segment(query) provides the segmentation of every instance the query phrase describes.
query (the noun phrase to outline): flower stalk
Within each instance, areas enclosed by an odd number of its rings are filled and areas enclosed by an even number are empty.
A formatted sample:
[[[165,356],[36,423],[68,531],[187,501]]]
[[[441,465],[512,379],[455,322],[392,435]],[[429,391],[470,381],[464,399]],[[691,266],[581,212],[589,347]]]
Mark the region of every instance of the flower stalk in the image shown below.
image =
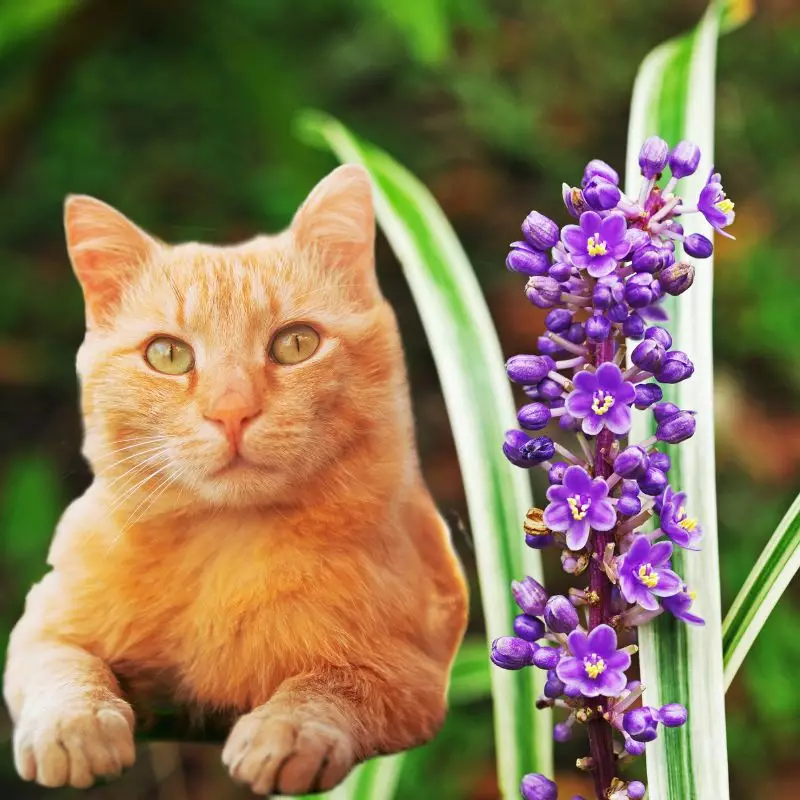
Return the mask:
[[[514,596],[522,611],[511,635],[494,640],[491,657],[496,666],[507,669],[539,668],[547,671],[544,693],[536,705],[564,710],[567,718],[555,725],[554,738],[561,743],[584,729],[590,753],[577,764],[592,776],[596,800],[641,800],[646,787],[621,775],[628,757],[642,755],[659,730],[684,724],[688,711],[675,703],[656,708],[645,705],[646,688],[625,676],[635,652],[636,627],[665,612],[689,624],[704,624],[691,610],[694,595],[670,566],[674,547],[696,550],[703,534],[700,523],[687,515],[687,495],[669,484],[670,459],[660,446],[679,443],[695,434],[695,413],[664,401],[661,386],[689,379],[695,369],[688,355],[672,348],[672,338],[664,326],[663,296],[680,294],[692,286],[695,265],[678,259],[679,245],[691,258],[707,258],[713,250],[710,240],[696,233],[684,238],[679,214],[701,213],[718,232],[734,220],[733,204],[724,193],[719,174],[712,171],[695,205],[675,194],[681,178],[694,173],[700,160],[698,147],[682,141],[673,148],[656,136],[645,141],[639,159],[643,180],[640,194],[631,198],[620,192],[618,173],[602,160],[588,163],[580,187],[562,187],[565,209],[579,222],[562,227],[534,210],[522,224],[524,240],[512,243],[506,267],[527,276],[526,296],[537,307],[549,309],[536,355],[513,356],[506,365],[510,379],[520,384],[531,401],[518,412],[522,430],[508,431],[502,450],[517,467],[546,469],[550,485],[545,509],[530,509],[523,524],[527,544],[532,548],[560,547],[562,568],[579,582],[565,595],[551,595],[529,576],[513,585]],[[526,800],[557,800],[557,785],[543,775],[524,775],[519,789]],[[654,414],[656,436],[638,444],[627,442],[633,412]],[[576,435],[578,451],[540,433],[553,424]],[[630,352],[631,368],[623,369],[629,339],[637,343]],[[644,531],[652,516],[658,516],[658,526]]]

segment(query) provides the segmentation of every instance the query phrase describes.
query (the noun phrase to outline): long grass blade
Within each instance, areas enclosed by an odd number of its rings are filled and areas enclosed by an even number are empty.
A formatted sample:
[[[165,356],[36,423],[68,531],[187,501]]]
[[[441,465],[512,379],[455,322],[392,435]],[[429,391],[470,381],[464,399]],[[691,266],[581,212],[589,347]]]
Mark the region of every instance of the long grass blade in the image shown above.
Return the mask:
[[[749,575],[726,616],[723,626],[723,653],[725,686],[727,690],[756,638],[787,587],[800,568],[800,495],[798,495],[778,526]]]
[[[671,484],[688,491],[693,513],[702,519],[705,533],[702,553],[676,554],[675,566],[698,595],[696,605],[706,619],[705,628],[690,628],[664,614],[640,632],[642,674],[648,705],[679,701],[690,709],[689,725],[663,732],[657,741],[648,745],[647,762],[650,800],[725,800],[729,797],[725,728],[713,424],[713,369],[711,316],[713,275],[710,258],[699,266],[693,290],[667,303],[675,347],[688,353],[697,367],[691,380],[665,388],[665,399],[698,412],[696,435],[669,452],[672,458]],[[750,8],[740,2],[713,2],[696,29],[655,49],[643,62],[634,87],[628,139],[627,191],[638,191],[638,149],[648,136],[658,134],[673,144],[684,138],[696,142],[703,152],[703,160],[695,175],[683,180],[677,191],[687,197],[697,197],[713,163],[714,83],[718,34],[747,19]],[[685,233],[700,232],[711,238],[711,229],[699,214],[684,217]],[[631,437],[643,438],[653,433],[652,419],[642,414]]]
[[[443,212],[427,189],[411,174],[381,150],[359,140],[334,118],[310,112],[301,120],[301,131],[309,141],[329,147],[341,160],[365,165],[373,179],[378,221],[398,257],[420,314],[434,356],[457,447],[476,551],[488,640],[509,633],[516,610],[508,588],[511,580],[523,574],[542,576],[538,555],[525,547],[519,524],[532,501],[527,474],[507,464],[499,448],[506,428],[515,424],[515,412],[497,336],[475,275],[464,251]],[[499,780],[503,797],[515,797],[521,774],[531,771],[551,773],[551,736],[548,715],[534,710],[542,675],[533,669],[514,672],[491,670]]]

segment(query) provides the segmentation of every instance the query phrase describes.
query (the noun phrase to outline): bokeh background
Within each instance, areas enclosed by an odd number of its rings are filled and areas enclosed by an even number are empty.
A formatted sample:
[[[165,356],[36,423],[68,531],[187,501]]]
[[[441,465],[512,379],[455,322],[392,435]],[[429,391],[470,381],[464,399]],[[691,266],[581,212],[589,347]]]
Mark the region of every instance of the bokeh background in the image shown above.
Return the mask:
[[[0,657],[29,585],[41,576],[52,527],[68,501],[83,491],[90,477],[81,458],[74,355],[82,336],[82,302],[66,258],[61,225],[63,196],[82,191],[107,200],[167,241],[198,239],[222,243],[281,229],[313,184],[335,164],[330,157],[306,147],[295,135],[295,115],[306,107],[325,109],[397,157],[431,187],[470,253],[508,355],[530,349],[543,320],[521,293],[521,281],[503,268],[506,247],[533,206],[565,222],[560,202],[561,181],[578,182],[585,162],[595,156],[623,165],[629,96],[637,66],[653,45],[693,25],[706,6],[703,0],[526,2],[522,0],[269,0],[2,0],[0,7]],[[724,608],[729,603],[800,484],[800,295],[797,236],[800,202],[800,8],[795,0],[760,0],[754,20],[719,43],[717,164],[737,205],[736,242],[719,241],[715,281],[717,464]],[[796,583],[774,613],[727,696],[731,781],[734,798],[800,798],[800,616]],[[377,254],[382,285],[398,311],[406,344],[425,475],[443,511],[467,516],[452,437],[430,353],[398,265],[382,239]],[[442,734],[403,776],[399,798],[495,799],[490,705],[478,702],[454,709]],[[142,747],[137,768],[115,784],[91,790],[97,799],[220,800],[248,796],[229,782],[213,746],[162,744]],[[22,784],[12,772],[8,720],[0,710],[0,798],[73,797]],[[556,748],[566,794],[579,746]],[[474,559],[466,535],[458,545],[474,585]],[[481,612],[474,592],[471,631],[481,634]],[[560,580],[557,565],[547,564],[554,583]]]

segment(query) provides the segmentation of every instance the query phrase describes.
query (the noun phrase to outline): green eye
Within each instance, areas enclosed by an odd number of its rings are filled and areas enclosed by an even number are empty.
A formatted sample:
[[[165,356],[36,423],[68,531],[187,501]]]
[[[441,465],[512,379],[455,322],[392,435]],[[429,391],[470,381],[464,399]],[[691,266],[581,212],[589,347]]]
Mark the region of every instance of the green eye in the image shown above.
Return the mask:
[[[304,361],[314,354],[320,344],[320,336],[313,328],[304,324],[295,324],[286,327],[278,332],[274,339],[270,350],[270,354],[273,360],[280,364],[291,365]]]
[[[145,359],[152,368],[158,372],[171,375],[180,375],[188,372],[194,367],[194,353],[189,345],[175,338],[163,336],[152,340],[145,351]]]

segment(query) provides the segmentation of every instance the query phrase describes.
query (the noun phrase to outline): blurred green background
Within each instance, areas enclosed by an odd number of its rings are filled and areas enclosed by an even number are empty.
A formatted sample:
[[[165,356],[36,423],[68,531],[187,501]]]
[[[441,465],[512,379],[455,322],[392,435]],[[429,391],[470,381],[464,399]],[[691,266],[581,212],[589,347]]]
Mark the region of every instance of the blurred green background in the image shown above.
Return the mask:
[[[503,269],[504,251],[533,206],[563,221],[560,182],[578,183],[585,162],[595,156],[623,165],[629,96],[638,63],[655,44],[691,26],[706,7],[703,0],[527,2],[523,0],[268,0],[1,0],[0,11],[0,584],[0,657],[29,585],[40,577],[53,526],[66,503],[84,489],[90,477],[81,457],[74,356],[82,335],[82,304],[65,254],[61,224],[63,195],[88,192],[108,201],[167,241],[198,239],[223,243],[282,228],[308,190],[335,162],[299,142],[292,126],[299,110],[323,108],[397,157],[429,185],[465,243],[495,315],[506,354],[531,350],[543,318],[522,296],[520,280]],[[754,20],[719,43],[717,163],[737,207],[736,242],[718,242],[715,319],[718,489],[724,599],[726,608],[800,484],[800,288],[796,228],[800,213],[800,8],[795,0],[760,0]],[[742,798],[800,798],[800,690],[800,619],[796,584],[775,612],[728,695],[729,743],[733,796]],[[437,378],[416,312],[392,253],[381,239],[377,253],[382,286],[398,311],[407,349],[425,475],[442,510],[466,515],[457,461]],[[401,782],[399,798],[496,798],[490,704],[478,702],[455,708],[441,736],[412,761]],[[141,748],[138,766],[118,782],[91,791],[95,798],[193,800],[245,797],[224,775],[216,747],[163,744]],[[0,798],[77,797],[21,784],[12,772],[8,719],[0,711]],[[556,747],[564,797],[582,786],[569,781],[581,744]],[[474,583],[474,559],[466,536],[457,544]],[[471,630],[481,632],[481,611],[474,591]],[[563,580],[556,564],[547,564],[553,587]]]

